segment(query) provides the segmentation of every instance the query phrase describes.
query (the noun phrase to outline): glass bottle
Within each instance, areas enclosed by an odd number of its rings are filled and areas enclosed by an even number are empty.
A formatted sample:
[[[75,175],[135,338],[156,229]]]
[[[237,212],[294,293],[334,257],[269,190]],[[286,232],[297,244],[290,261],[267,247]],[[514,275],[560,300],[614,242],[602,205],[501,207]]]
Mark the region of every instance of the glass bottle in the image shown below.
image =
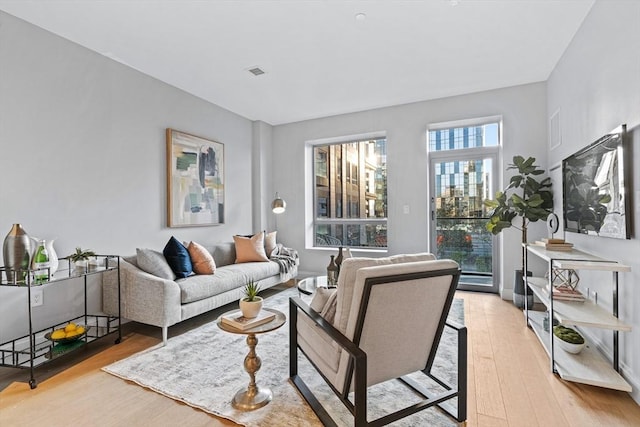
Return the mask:
[[[338,268],[338,276],[339,274],[339,273],[343,259],[343,248],[344,247],[340,246],[338,255],[335,260],[335,262]]]
[[[333,287],[337,286],[338,272],[338,268],[334,260],[335,256],[331,254],[330,258],[330,262],[328,266],[327,267],[327,284],[329,287]]]
[[[45,240],[40,240],[40,241],[33,258],[32,266],[31,266],[34,271],[34,275],[35,283],[41,284],[47,282],[49,279],[49,271],[48,269],[50,266],[49,254],[47,249]]]

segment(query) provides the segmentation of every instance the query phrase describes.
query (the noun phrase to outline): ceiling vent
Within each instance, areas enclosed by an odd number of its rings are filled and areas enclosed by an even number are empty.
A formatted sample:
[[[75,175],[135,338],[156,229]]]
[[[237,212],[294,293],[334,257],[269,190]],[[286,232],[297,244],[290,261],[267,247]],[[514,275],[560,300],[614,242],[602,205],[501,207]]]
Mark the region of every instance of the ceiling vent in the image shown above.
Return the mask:
[[[258,76],[266,73],[260,68],[258,67],[254,67],[248,70],[248,71],[254,75],[254,76]]]

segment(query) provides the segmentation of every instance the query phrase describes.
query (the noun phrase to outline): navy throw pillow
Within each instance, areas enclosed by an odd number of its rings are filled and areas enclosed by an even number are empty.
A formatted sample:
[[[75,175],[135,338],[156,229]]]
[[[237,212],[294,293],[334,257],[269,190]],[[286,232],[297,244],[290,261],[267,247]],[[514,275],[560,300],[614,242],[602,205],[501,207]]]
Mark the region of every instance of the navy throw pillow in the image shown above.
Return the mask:
[[[187,248],[173,236],[171,238],[164,248],[163,253],[169,265],[177,277],[178,278],[185,278],[192,274],[193,270],[191,260]]]

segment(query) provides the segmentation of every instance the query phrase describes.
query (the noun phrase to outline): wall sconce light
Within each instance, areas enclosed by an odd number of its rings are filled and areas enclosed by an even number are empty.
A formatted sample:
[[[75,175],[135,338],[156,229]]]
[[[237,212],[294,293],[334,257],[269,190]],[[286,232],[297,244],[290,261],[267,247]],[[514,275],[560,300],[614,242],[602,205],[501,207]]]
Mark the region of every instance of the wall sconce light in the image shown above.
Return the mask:
[[[278,196],[278,194],[276,191],[276,198],[273,200],[272,205],[272,209],[273,213],[278,214],[285,212],[286,206],[286,202]]]

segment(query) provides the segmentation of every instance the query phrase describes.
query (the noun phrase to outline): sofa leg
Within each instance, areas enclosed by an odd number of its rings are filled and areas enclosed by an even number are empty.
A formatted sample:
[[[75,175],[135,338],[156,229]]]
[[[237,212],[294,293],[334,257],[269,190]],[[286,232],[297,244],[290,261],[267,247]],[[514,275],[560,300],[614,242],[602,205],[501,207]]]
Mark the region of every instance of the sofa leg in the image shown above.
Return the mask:
[[[162,327],[162,334],[163,346],[166,346],[168,339],[168,328],[169,327],[166,326]]]

